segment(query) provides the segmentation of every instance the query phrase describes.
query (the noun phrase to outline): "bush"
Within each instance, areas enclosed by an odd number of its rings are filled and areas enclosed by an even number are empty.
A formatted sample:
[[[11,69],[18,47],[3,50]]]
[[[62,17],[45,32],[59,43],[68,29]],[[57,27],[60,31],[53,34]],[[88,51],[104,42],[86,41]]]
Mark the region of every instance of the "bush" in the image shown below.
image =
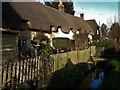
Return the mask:
[[[115,57],[117,52],[117,46],[116,42],[112,40],[108,40],[107,42],[106,40],[106,43],[104,47],[104,50],[101,54],[101,56],[106,58]]]
[[[81,64],[73,65],[72,68],[68,68],[66,65],[66,67],[59,70],[54,73],[53,76],[50,81],[47,87],[47,90],[52,89],[57,90],[58,88],[65,89],[76,88],[76,87],[84,78],[88,73],[88,67],[87,63],[79,63]]]
[[[106,89],[110,90],[108,89],[116,90],[120,90],[119,84],[120,82],[120,76],[119,78],[120,74],[120,59],[118,58],[111,58],[113,59],[108,59],[105,68],[104,66],[105,77],[106,75],[105,79],[106,78],[104,82],[103,83],[102,89],[100,90],[108,90]]]

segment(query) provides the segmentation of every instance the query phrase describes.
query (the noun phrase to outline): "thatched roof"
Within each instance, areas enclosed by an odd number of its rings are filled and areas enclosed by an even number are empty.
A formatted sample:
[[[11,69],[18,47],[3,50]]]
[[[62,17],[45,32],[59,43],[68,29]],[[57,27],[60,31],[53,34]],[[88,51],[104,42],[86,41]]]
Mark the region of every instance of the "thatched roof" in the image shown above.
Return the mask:
[[[90,19],[92,20],[86,20],[86,22],[90,25],[94,32],[95,34],[98,28],[98,25],[95,19]]]
[[[30,21],[31,27],[32,29],[41,30],[45,31],[50,32],[50,26],[53,26],[57,28],[59,26],[61,26],[63,32],[64,32],[68,33],[70,29],[73,29],[73,32],[76,32],[78,28],[79,29],[82,29],[80,30],[85,31],[89,33],[94,34],[92,28],[83,20],[78,17],[73,16],[68,14],[55,9],[44,5],[38,2],[3,2],[2,7],[2,12],[3,26],[6,27],[11,27],[22,21],[20,20],[26,20]]]

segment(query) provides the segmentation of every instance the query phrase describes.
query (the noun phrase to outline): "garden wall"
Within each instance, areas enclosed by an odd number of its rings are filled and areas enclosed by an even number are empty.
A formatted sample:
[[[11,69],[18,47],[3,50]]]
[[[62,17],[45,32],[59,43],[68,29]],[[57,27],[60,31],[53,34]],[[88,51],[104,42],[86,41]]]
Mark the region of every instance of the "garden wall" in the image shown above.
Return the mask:
[[[90,47],[89,49],[78,51],[74,51],[63,53],[53,55],[54,61],[54,71],[58,70],[62,68],[68,63],[68,59],[70,59],[72,63],[73,64],[77,64],[81,62],[87,62],[88,58],[89,60],[90,54]],[[92,51],[92,55],[94,56],[96,52],[95,46],[93,46],[91,47]]]

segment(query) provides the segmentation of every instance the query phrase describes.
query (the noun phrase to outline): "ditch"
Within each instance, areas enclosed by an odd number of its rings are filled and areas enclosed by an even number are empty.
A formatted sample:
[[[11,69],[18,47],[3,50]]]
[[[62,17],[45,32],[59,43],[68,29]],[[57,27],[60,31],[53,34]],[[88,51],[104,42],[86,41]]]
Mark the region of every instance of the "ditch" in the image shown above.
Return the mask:
[[[95,89],[100,90],[101,89],[104,81],[105,75],[104,68],[102,67],[104,67],[106,62],[104,61],[99,61],[96,65],[95,69],[91,70],[91,71],[82,81],[77,87],[76,90],[83,90],[81,89],[90,90],[88,89],[93,90]]]

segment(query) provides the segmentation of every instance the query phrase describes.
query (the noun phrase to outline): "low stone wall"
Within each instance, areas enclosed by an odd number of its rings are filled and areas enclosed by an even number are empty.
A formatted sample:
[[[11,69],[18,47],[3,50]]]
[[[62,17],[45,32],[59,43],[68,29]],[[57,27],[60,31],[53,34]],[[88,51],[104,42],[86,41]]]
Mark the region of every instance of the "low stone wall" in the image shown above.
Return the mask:
[[[90,47],[89,49],[78,51],[74,51],[63,53],[53,55],[54,61],[55,59],[54,64],[54,71],[58,70],[62,68],[68,63],[69,63],[68,60],[69,58],[72,63],[70,64],[77,64],[81,62],[87,62],[88,58],[89,60],[90,54]],[[95,46],[93,46],[91,47],[92,53],[92,55],[95,55],[96,51]]]

